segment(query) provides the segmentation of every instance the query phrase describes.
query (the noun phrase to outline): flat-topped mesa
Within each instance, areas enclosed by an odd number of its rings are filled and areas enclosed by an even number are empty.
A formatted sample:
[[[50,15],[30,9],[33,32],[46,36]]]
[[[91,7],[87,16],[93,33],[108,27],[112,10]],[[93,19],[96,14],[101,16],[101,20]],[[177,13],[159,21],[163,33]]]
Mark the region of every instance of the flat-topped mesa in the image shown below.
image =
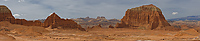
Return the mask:
[[[103,16],[99,16],[95,19],[107,19]]]
[[[62,27],[59,29],[78,29],[84,31],[86,30],[83,28],[75,22],[73,20],[69,19],[62,19],[56,14],[54,13],[49,16],[47,18],[44,22],[42,26],[46,28],[51,26],[51,28],[55,28]]]
[[[157,7],[152,4],[149,5],[145,5],[138,7],[130,9],[127,10],[125,16],[121,19],[121,23],[116,24],[116,28],[133,28],[142,29],[140,28],[145,29],[151,29],[149,30],[158,29],[170,30],[166,28],[172,28],[174,27],[170,27],[172,26],[166,21],[164,16],[163,15],[161,10]]]
[[[12,23],[14,23],[15,18],[13,17],[11,11],[4,5],[0,5],[0,21],[8,21]]]

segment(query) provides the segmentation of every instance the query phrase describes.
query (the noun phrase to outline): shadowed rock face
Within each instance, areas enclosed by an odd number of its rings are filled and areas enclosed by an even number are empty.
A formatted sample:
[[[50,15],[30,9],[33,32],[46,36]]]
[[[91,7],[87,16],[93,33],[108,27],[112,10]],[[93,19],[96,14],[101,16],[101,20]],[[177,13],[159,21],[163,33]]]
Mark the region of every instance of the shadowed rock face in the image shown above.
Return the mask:
[[[54,13],[49,16],[47,18],[44,22],[44,27],[50,27],[48,26],[52,25],[52,28],[56,28],[58,25],[55,24],[59,24],[57,23],[65,20],[61,20],[61,18],[57,15]]]
[[[157,7],[152,4],[148,5],[145,5],[138,7],[130,9],[127,10],[125,15],[121,20],[122,22],[117,24],[116,27],[117,28],[131,28],[129,27],[134,28],[140,28],[151,29],[151,30],[155,29],[159,29],[163,28],[167,26],[171,26],[165,19],[165,17],[163,15],[161,10]]]
[[[86,29],[83,28],[75,22],[73,20],[69,19],[62,19],[56,14],[54,13],[49,16],[47,18],[44,22],[43,27],[47,27],[46,28],[50,26],[53,28],[63,27],[60,29],[79,29],[84,31]]]

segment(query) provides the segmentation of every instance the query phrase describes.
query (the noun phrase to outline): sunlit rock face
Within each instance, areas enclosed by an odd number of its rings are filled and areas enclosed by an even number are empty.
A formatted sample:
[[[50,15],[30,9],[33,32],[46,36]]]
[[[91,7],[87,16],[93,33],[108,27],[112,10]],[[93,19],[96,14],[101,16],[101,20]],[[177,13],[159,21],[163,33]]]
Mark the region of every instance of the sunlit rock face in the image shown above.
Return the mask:
[[[118,23],[116,26],[116,28],[134,28],[141,29],[139,28],[146,29],[151,29],[149,30],[158,29],[165,29],[166,27],[171,26],[165,19],[165,17],[163,15],[161,10],[157,7],[152,4],[148,5],[145,5],[138,7],[130,9],[127,10],[125,16],[121,19],[121,23]],[[172,27],[168,27],[170,28]]]

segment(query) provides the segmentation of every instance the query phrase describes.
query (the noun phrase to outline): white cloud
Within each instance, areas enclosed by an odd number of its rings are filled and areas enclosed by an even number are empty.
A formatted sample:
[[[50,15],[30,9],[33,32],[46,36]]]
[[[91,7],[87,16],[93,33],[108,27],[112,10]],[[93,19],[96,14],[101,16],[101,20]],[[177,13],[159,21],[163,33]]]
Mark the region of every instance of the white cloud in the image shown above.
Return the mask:
[[[178,12],[172,12],[173,16],[174,15],[178,14]]]
[[[15,14],[12,16],[18,17],[22,15],[19,14]]]

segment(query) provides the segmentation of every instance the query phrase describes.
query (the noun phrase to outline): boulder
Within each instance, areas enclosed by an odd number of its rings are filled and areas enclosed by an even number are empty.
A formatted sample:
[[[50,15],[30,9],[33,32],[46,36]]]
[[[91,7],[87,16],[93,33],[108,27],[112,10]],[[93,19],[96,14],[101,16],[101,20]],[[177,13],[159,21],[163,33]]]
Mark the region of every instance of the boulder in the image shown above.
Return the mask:
[[[109,28],[115,28],[111,25],[109,25]]]

